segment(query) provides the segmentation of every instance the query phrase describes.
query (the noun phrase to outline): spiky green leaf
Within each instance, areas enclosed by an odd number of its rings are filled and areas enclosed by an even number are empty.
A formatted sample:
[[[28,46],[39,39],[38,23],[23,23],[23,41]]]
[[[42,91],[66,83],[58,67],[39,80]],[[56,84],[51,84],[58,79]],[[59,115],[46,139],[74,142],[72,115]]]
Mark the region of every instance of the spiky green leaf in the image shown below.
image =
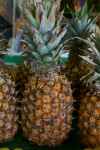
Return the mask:
[[[25,40],[26,41],[32,44],[33,42],[31,38],[29,38],[31,37],[25,34],[23,34],[23,36]]]
[[[42,38],[42,34],[39,32],[40,31],[31,26],[30,26],[28,27],[31,32],[32,35],[37,34]]]
[[[100,14],[96,14],[92,19],[91,18],[87,25],[85,29],[85,32],[88,32],[90,29],[90,25],[91,25],[95,23],[97,18],[99,15]]]
[[[94,59],[95,57],[95,56],[92,52],[88,50],[84,50],[80,49],[81,50],[86,54],[88,55],[86,56],[90,56],[90,58]]]
[[[88,17],[90,17],[93,11],[94,7],[93,5],[92,7],[89,11],[88,13]]]
[[[85,56],[80,56],[80,57],[89,63],[94,66],[96,66],[98,65],[89,58]]]
[[[91,75],[92,73],[93,75],[93,70],[90,70],[88,74],[84,75],[80,80],[84,80],[83,79],[85,80],[90,77]],[[85,82],[86,82],[87,81],[85,81]]]
[[[59,34],[60,30],[61,30],[61,26],[59,26],[61,25],[57,26],[53,29],[52,33],[54,34],[52,35]]]
[[[83,38],[76,37],[81,40],[87,44],[89,45],[93,52],[93,53],[99,57],[100,57],[100,53],[98,51],[95,47],[96,46],[92,46],[94,45],[90,42],[92,41],[81,39]]]
[[[40,26],[41,18],[44,11],[42,3],[38,2],[40,3],[37,3],[36,12],[36,20],[38,24],[38,26]]]
[[[71,35],[70,33],[71,37],[77,37],[78,35],[78,34],[75,29],[71,26],[69,26],[70,30]]]
[[[55,60],[55,62],[59,59],[60,55],[58,54],[53,60],[54,62]]]
[[[54,59],[48,55],[49,56],[44,56],[43,59],[44,62],[50,62]]]
[[[21,42],[29,47],[31,50],[36,51],[36,50],[35,46],[27,41],[23,40],[20,40],[20,42]]]
[[[74,29],[78,34],[79,37],[82,35],[84,27],[83,29],[83,25],[80,19],[76,18],[75,22],[74,23]]]
[[[29,9],[27,9],[23,6],[22,6],[25,16],[27,19],[28,23],[36,29],[38,29],[38,25],[35,19],[32,15],[28,10]]]
[[[32,15],[32,7],[31,9],[26,0],[23,0],[23,2],[25,5],[25,6]]]
[[[53,34],[49,31],[47,32],[46,33],[43,37],[43,39],[46,45],[49,41],[50,41],[53,36]]]
[[[100,77],[100,74],[99,74],[95,72],[94,71],[94,75],[89,78],[86,83],[88,83],[86,84],[90,83]]]
[[[46,15],[47,11],[47,8],[42,15],[40,26],[39,30],[43,35],[47,32],[50,31],[49,21],[48,20]]]
[[[38,49],[37,47],[37,52],[42,56],[43,56],[49,53],[49,52],[48,48],[44,45],[43,44],[39,44]]]
[[[88,8],[87,1],[86,1],[83,7],[81,14],[81,19],[85,14],[86,12],[87,14]]]
[[[59,26],[63,17],[64,17],[65,20],[65,17],[63,16],[64,12],[64,10],[61,12],[59,12],[57,18],[58,16],[57,23],[56,22],[57,26]]]
[[[100,38],[100,29],[96,24],[95,26],[95,32],[96,38]]]
[[[39,44],[45,44],[43,39],[37,34],[34,34],[33,38],[33,42],[36,47],[38,47]]]
[[[52,7],[49,14],[48,18],[50,29],[51,32],[55,26],[55,19],[56,7],[55,2],[54,4],[53,2]]]
[[[31,53],[35,58],[36,59],[41,61],[42,59],[40,55],[36,52],[33,52]]]
[[[81,20],[83,29],[83,32],[88,23],[88,14],[85,14],[82,18]]]
[[[46,12],[47,19],[50,11],[50,9],[52,4],[51,1],[47,0],[44,4],[44,10],[47,10],[47,14]]]
[[[67,31],[65,27],[62,32],[58,35],[58,38],[56,34],[55,35],[50,41],[47,45],[47,46],[49,49],[49,51],[51,51],[56,48],[59,43],[60,43],[62,38],[63,38],[66,33],[66,32]]]
[[[20,29],[20,30],[17,35],[15,40],[14,47],[15,51],[17,52],[21,50],[23,46],[23,45],[20,41],[22,38],[24,31],[25,30]]]
[[[79,12],[77,8],[75,8],[75,13],[77,19],[79,16]]]

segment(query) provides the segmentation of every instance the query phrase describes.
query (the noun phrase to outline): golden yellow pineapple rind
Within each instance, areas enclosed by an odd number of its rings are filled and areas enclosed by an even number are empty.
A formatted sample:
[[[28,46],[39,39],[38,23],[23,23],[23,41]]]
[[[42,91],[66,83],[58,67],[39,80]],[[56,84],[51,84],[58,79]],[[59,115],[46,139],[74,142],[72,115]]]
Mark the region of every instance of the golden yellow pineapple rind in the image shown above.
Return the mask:
[[[68,135],[71,129],[72,119],[73,119],[72,115],[73,109],[73,103],[72,92],[70,86],[70,85],[64,76],[60,76],[56,73],[51,73],[50,74],[46,81],[46,75],[44,74],[40,74],[42,77],[36,75],[32,77],[29,78],[29,81],[26,87],[22,108],[21,114],[22,118],[22,124],[24,135],[25,137],[36,144],[43,146],[52,146],[60,144],[60,143],[68,138]],[[54,74],[53,75],[55,79],[54,80],[50,79],[52,74]],[[43,80],[43,75],[44,77],[45,80]]]
[[[98,147],[100,146],[100,93],[98,93],[95,95],[92,94],[94,93],[88,93],[82,101],[81,101],[79,113],[79,136],[80,134],[82,144],[91,148]]]
[[[90,92],[86,94],[85,98],[81,101],[81,103],[79,113],[79,133],[81,138],[81,142],[85,145],[91,148],[100,147],[100,31],[99,27],[96,26],[95,37],[92,41],[81,39],[82,40],[87,44],[89,45],[92,51],[85,50],[85,52],[89,54],[89,57],[84,56],[80,56],[91,65],[91,69],[89,73],[82,78],[86,84],[90,84]],[[94,42],[94,46],[93,43],[91,42]]]
[[[3,35],[4,34],[0,33],[0,142],[4,142],[8,141],[12,139],[16,133],[18,129],[18,111],[16,95],[15,87],[15,83],[12,81],[11,76],[10,76],[8,71],[7,68],[3,62],[3,60],[2,60],[7,51],[6,49],[7,45],[7,43],[5,39],[4,40]]]
[[[15,89],[15,85],[13,81],[11,81],[11,77],[6,73],[3,71],[1,72],[0,73],[0,142],[5,142],[12,139],[17,132],[18,128],[18,112],[17,101]]]

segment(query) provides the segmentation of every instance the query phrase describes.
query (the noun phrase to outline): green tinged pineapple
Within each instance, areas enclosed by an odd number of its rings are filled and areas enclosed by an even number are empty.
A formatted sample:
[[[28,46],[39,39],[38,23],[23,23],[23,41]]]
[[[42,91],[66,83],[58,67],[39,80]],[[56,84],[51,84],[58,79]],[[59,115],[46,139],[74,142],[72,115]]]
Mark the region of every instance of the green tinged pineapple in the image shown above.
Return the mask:
[[[62,65],[62,74],[63,72],[70,81],[71,81],[71,85],[73,92],[74,99],[79,100],[80,100],[84,97],[85,93],[89,90],[85,85],[84,86],[80,80],[82,77],[83,76],[88,73],[90,69],[90,65],[79,57],[79,55],[86,55],[85,53],[80,50],[83,49],[84,49],[88,46],[82,41],[80,41],[76,39],[72,40],[70,40],[67,46],[68,46],[67,49],[71,51],[69,51],[69,57],[68,55],[69,60],[67,63],[66,61],[64,65]],[[72,17],[72,22],[73,23],[69,22],[69,32],[67,34],[67,39],[69,38],[80,37],[84,39],[86,39],[90,37],[91,33],[91,25],[95,22],[98,15],[96,14],[92,19],[91,16],[93,9],[92,7],[89,11],[88,8],[87,1],[86,1],[83,8],[80,11],[76,8],[75,12],[72,12],[72,10],[70,10]],[[68,20],[67,18],[67,22],[68,24]]]
[[[55,2],[49,0],[45,1],[36,2],[28,3],[24,0],[23,1],[22,6],[24,14],[28,21],[29,25],[24,26],[24,39],[20,41],[28,47],[24,47],[23,53],[27,55],[31,59],[30,64],[33,70],[34,74],[28,78],[28,82],[25,89],[24,96],[22,101],[21,118],[21,122],[24,135],[28,140],[36,144],[43,146],[54,146],[59,144],[63,141],[68,138],[69,133],[71,129],[72,120],[73,104],[72,91],[70,87],[70,83],[67,81],[66,77],[58,74],[60,67],[60,53],[63,52],[64,47],[64,43],[61,43],[61,39],[62,39],[66,32],[66,27],[62,29],[60,23],[63,16],[63,12],[59,13],[58,8],[60,1],[58,0]]]
[[[91,68],[92,68],[88,74],[83,77],[84,81],[86,84],[90,84],[90,91],[89,91],[81,102],[79,112],[79,132],[81,139],[82,144],[89,147],[90,148],[100,147],[100,31],[99,27],[96,26],[95,37],[91,43],[89,40],[85,40],[81,39],[87,44],[88,44],[92,51],[86,50],[84,50],[85,53],[89,55],[89,57],[83,56],[81,56],[81,58],[88,62],[91,66]]]

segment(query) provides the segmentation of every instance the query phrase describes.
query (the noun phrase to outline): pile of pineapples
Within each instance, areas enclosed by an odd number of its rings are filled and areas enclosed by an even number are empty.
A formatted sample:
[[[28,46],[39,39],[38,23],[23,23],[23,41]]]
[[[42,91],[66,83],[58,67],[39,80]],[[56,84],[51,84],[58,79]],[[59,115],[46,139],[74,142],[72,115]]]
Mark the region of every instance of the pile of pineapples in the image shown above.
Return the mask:
[[[22,105],[20,105],[21,115],[21,123],[24,136],[30,141],[41,146],[53,146],[57,145],[61,143],[68,138],[69,133],[71,129],[73,117],[73,104],[74,100],[73,97],[81,100],[79,112],[79,133],[83,144],[91,148],[100,147],[100,30],[97,26],[95,32],[94,30],[95,39],[92,38],[92,43],[90,40],[86,40],[92,35],[93,30],[89,30],[94,23],[97,17],[97,14],[92,20],[90,17],[92,9],[88,12],[87,1],[81,11],[76,10],[75,14],[72,12],[73,20],[72,25],[67,19],[67,25],[69,25],[69,32],[67,32],[66,25],[62,29],[62,25],[61,21],[63,17],[63,12],[60,12],[59,9],[60,0],[54,2],[50,0],[40,1],[30,1],[22,0],[22,7],[23,11],[28,23],[24,25],[20,25],[21,30],[23,30],[22,34],[19,39],[22,44],[20,44],[19,48],[24,47],[22,50],[22,54],[26,54],[27,58],[22,62],[18,69],[16,76],[16,84],[12,80],[11,76],[9,72],[3,62],[3,57],[6,51],[6,40],[0,34],[0,63],[1,67],[0,72],[0,118],[0,142],[8,141],[8,140],[12,139],[16,132],[18,127],[18,101],[21,101]],[[61,54],[65,52],[65,47],[70,48],[69,61],[62,66],[61,65]],[[62,38],[67,34],[67,38],[69,42],[62,42]],[[87,88],[87,84],[90,84],[89,88]],[[91,47],[91,51],[87,49]],[[83,80],[79,81],[83,76]],[[86,84],[82,84],[84,80]],[[73,94],[72,90],[74,91],[74,96]]]

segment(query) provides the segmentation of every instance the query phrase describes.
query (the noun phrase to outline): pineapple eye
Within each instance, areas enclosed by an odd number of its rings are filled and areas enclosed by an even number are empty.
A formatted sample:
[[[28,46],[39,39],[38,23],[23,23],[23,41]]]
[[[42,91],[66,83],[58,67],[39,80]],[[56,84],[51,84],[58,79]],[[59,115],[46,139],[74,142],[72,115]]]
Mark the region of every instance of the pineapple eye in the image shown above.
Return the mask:
[[[11,132],[7,131],[6,133],[5,131],[4,139],[10,139],[11,135]]]
[[[2,120],[0,120],[0,127],[2,128],[4,125],[4,121]]]

